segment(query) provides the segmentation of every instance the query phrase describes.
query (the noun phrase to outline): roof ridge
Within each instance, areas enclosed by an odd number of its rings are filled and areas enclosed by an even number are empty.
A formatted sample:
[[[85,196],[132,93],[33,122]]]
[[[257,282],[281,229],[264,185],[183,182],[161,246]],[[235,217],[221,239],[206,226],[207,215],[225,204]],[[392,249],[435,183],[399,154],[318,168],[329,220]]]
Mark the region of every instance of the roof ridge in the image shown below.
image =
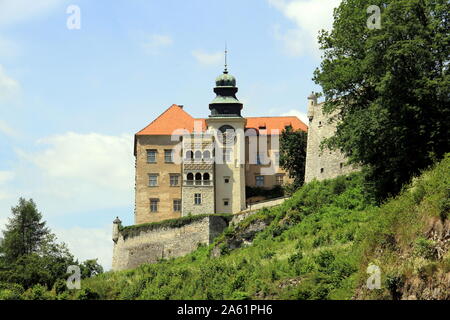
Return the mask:
[[[182,108],[178,105],[177,104],[173,104],[169,107],[156,118],[149,124],[137,132],[136,134],[138,134],[144,130],[149,127],[159,119],[170,110],[174,107],[177,107],[187,115],[193,119],[194,119],[193,117]]]

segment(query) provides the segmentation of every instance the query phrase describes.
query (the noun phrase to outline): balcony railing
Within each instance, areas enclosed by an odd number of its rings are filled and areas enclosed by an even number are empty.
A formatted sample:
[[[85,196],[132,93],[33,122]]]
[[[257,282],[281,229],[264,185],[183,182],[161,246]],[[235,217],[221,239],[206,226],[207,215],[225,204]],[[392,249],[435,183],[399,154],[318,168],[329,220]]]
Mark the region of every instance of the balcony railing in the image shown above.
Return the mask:
[[[184,185],[187,186],[212,186],[212,180],[184,180]]]

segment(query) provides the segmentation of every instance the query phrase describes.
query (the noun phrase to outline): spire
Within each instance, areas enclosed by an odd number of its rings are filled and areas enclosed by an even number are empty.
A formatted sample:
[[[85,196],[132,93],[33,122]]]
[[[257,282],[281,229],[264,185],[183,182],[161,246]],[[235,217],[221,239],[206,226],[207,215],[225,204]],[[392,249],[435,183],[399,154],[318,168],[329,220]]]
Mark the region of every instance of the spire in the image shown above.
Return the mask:
[[[224,72],[222,73],[227,74],[228,74],[227,65],[227,56],[228,52],[227,49],[227,45],[225,42],[225,65]]]

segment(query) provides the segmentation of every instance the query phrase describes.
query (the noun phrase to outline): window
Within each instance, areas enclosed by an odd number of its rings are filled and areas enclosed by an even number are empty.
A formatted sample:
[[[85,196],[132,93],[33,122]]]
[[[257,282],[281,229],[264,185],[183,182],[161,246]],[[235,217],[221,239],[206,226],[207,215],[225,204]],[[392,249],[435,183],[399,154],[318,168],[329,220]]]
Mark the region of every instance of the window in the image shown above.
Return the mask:
[[[276,163],[279,163],[280,158],[280,154],[277,150],[277,152],[274,152],[274,159]]]
[[[164,156],[166,164],[167,163],[172,163],[173,161],[173,150],[165,150]]]
[[[197,193],[195,194],[194,195],[194,204],[197,205],[201,205],[201,194]]]
[[[224,163],[230,163],[231,161],[231,154],[232,150],[230,149],[223,149],[223,159]]]
[[[281,175],[276,175],[276,183],[277,185],[281,185],[283,184],[283,180],[284,176],[280,174]]]
[[[340,163],[340,169],[343,169],[343,163]]]
[[[230,177],[224,177],[224,183],[228,184],[230,181]]]
[[[179,175],[177,174],[171,174],[170,177],[170,186],[178,186],[179,184]]]
[[[187,176],[187,182],[186,180],[187,185],[193,185],[194,176],[193,173],[188,173]]]
[[[210,160],[211,158],[211,152],[207,150],[203,152],[203,158],[206,160]]]
[[[201,185],[202,183],[202,174],[200,173],[196,173],[195,176],[195,185]]]
[[[195,154],[195,159],[196,161],[200,161],[202,158],[202,152],[200,151],[196,151]]]
[[[224,206],[229,206],[229,199],[224,199],[223,202]]]
[[[158,186],[158,174],[149,174],[149,185],[150,187],[154,187]]]
[[[147,150],[147,162],[150,163],[156,163],[157,151],[158,150]]]
[[[158,212],[158,207],[159,199],[150,199],[150,212]]]
[[[320,173],[324,173],[324,168],[321,168],[320,171]]]
[[[265,186],[264,185],[264,176],[256,176],[256,186],[261,187]]]
[[[173,211],[176,212],[181,212],[181,200],[177,199],[175,200],[173,200]]]
[[[210,185],[210,174],[208,173],[204,173],[203,176],[203,184],[206,185]]]
[[[186,160],[192,160],[193,156],[193,152],[191,151],[187,151],[185,157]]]

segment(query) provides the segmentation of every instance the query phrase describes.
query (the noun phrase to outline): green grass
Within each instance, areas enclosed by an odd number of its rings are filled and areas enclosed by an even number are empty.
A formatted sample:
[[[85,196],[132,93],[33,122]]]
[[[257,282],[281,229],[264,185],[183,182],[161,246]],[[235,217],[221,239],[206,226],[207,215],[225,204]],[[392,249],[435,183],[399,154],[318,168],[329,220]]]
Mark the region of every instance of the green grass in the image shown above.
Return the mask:
[[[53,291],[53,298],[66,299],[330,299],[393,299],[423,285],[436,288],[442,285],[438,278],[450,270],[450,260],[448,249],[439,259],[436,255],[437,243],[428,235],[430,221],[448,223],[450,188],[450,155],[444,160],[418,178],[397,197],[377,207],[363,191],[363,180],[360,173],[321,182],[314,181],[304,186],[280,206],[262,210],[235,226],[231,226],[210,246],[202,246],[187,256],[141,266],[133,270],[118,272],[110,272],[82,281],[83,290],[56,295]],[[251,245],[233,250],[225,248],[228,240],[258,221],[264,221],[268,226],[256,235]],[[382,289],[369,291],[364,287],[367,277],[366,268],[371,263],[378,265],[382,271]],[[220,257],[214,258],[210,255],[214,247],[224,248]],[[38,287],[36,292],[29,292],[28,296],[49,297]],[[9,288],[5,295],[15,296],[14,288]]]

